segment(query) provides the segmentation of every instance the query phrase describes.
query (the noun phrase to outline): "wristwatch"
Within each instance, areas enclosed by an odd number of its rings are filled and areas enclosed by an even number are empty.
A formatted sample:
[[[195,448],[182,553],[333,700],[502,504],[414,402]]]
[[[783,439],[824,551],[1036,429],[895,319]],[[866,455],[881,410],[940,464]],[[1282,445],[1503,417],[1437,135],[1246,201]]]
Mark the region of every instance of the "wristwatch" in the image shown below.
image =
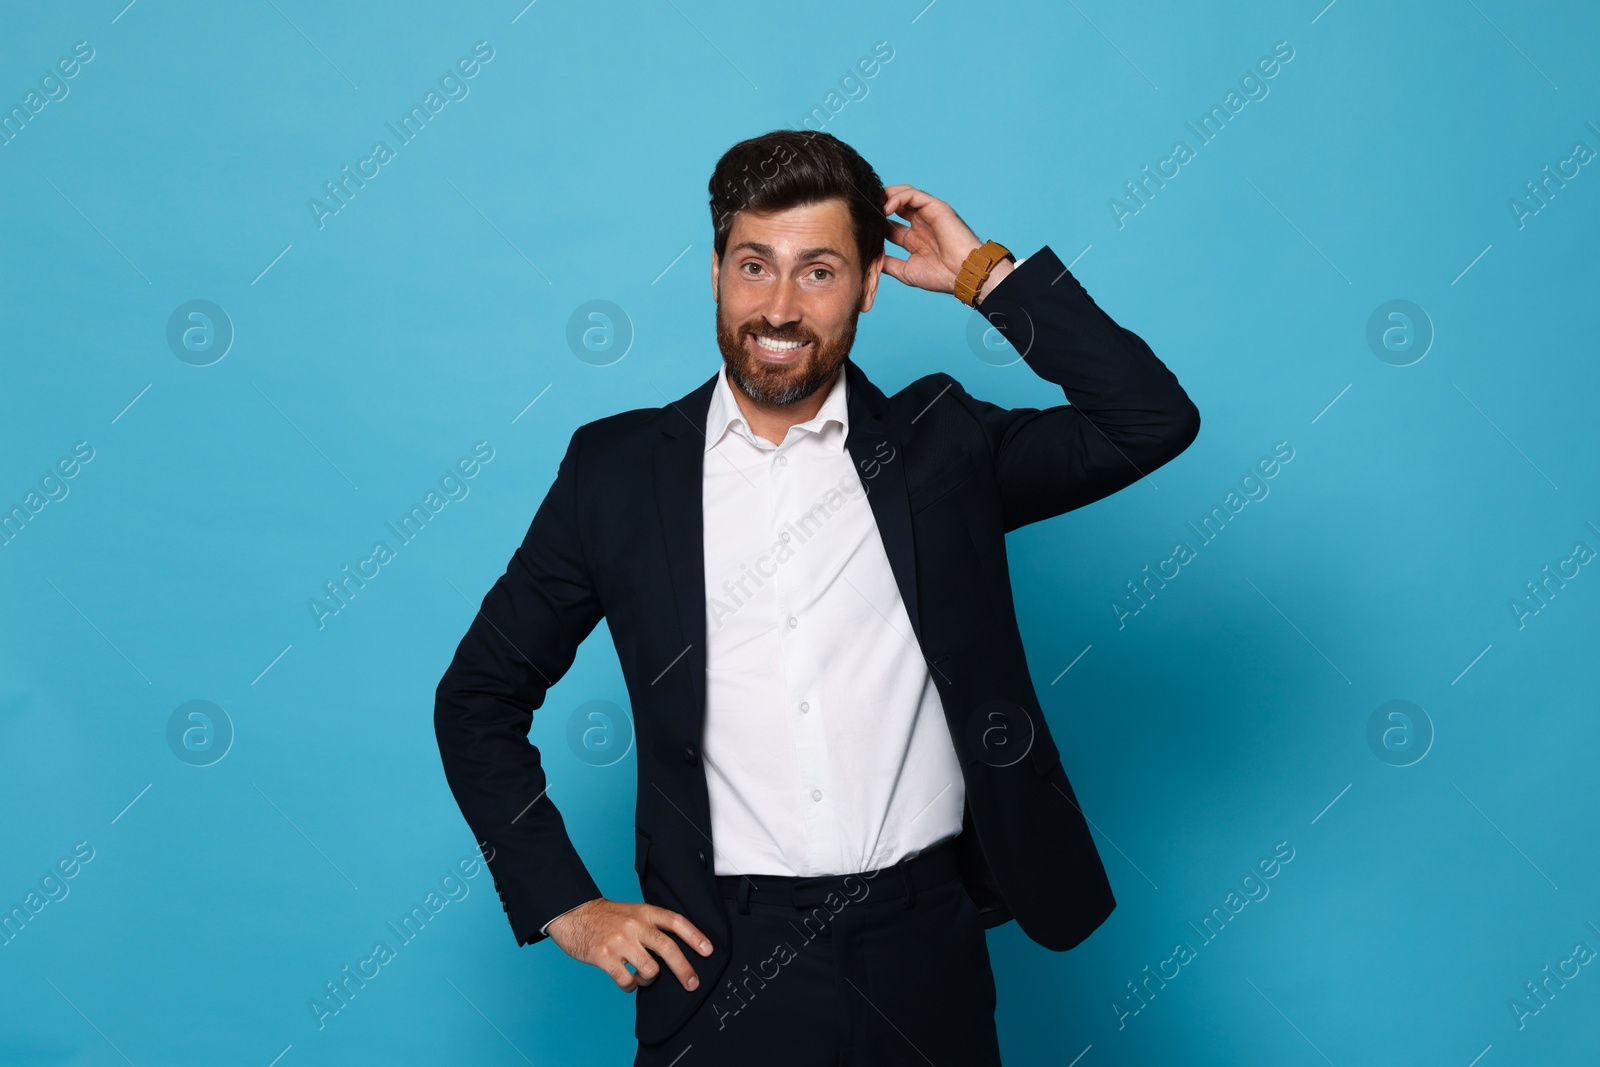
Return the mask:
[[[977,298],[995,265],[1003,259],[1014,258],[1009,250],[997,242],[990,240],[971,252],[965,261],[954,283],[954,295],[968,306],[976,307]]]

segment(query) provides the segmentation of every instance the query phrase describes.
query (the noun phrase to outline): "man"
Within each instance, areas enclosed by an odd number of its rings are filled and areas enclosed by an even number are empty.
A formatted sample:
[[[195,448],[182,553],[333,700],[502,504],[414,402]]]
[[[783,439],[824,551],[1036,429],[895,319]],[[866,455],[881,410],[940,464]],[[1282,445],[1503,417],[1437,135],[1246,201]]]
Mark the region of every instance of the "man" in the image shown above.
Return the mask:
[[[825,133],[778,131],[733,146],[718,163],[710,184],[714,237],[711,277],[722,366],[713,378],[665,408],[628,411],[579,427],[508,571],[490,590],[438,687],[435,726],[449,784],[489,861],[518,943],[550,938],[572,957],[601,968],[636,999],[637,1064],[999,1064],[994,987],[983,931],[1013,918],[1034,941],[1057,951],[1079,944],[1115,907],[1109,884],[1032,686],[1014,613],[1004,533],[1106,497],[1179,455],[1198,434],[1199,414],[1175,378],[1142,341],[1102,312],[1048,247],[1021,261],[975,235],[947,204],[907,184],[886,188],[857,152]],[[600,618],[607,617],[631,699],[638,751],[636,861],[644,903],[605,899],[574,850],[527,735],[532,717]],[[948,374],[931,374],[886,397],[849,358],[858,315],[871,309],[883,273],[904,284],[976,305],[1041,377],[1062,387],[1070,406],[1007,409],[973,398]],[[887,256],[885,238],[909,254]]]

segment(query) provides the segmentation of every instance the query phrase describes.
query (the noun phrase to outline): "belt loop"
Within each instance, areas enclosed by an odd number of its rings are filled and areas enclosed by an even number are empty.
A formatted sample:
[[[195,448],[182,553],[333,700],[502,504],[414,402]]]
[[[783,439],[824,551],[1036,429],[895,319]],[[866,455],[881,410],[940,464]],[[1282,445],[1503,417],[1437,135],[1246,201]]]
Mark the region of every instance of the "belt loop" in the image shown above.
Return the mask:
[[[741,876],[739,884],[738,909],[741,915],[750,915],[750,893],[752,882],[748,876]]]
[[[915,903],[915,891],[908,872],[907,861],[902,861],[898,866],[901,874],[905,890],[905,900],[904,909],[911,909]]]

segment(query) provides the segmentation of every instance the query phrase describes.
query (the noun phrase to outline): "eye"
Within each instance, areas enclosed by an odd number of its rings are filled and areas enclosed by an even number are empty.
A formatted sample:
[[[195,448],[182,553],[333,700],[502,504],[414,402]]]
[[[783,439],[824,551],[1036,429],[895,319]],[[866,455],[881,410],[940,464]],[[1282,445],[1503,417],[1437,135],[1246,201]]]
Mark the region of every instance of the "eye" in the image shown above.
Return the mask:
[[[816,280],[825,280],[832,276],[832,272],[825,268],[814,268],[810,273],[814,276],[821,274],[823,277]]]
[[[749,274],[754,273],[749,268],[754,268],[754,272],[759,272],[761,269],[761,265],[754,261],[747,261],[743,266],[745,273]]]

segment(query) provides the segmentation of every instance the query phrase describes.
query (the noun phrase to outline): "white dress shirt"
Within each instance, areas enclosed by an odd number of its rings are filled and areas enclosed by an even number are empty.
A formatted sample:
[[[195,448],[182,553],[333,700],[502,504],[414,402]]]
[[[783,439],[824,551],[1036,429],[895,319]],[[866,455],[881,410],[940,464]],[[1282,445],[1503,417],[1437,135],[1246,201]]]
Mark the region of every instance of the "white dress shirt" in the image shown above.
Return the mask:
[[[704,459],[703,502],[707,619],[707,703],[701,749],[709,792],[715,873],[814,876],[878,869],[960,832],[965,788],[941,702],[915,638],[862,482],[844,442],[849,431],[845,374],[842,369],[814,419],[792,426],[779,446],[754,435],[722,367],[709,406]]]
[[[856,873],[886,866],[961,832],[965,785],[937,691],[918,647],[861,479],[845,446],[848,424],[846,379],[842,369],[815,418],[791,427],[780,446],[754,435],[739,408],[723,366],[719,371],[708,413],[702,483],[707,622],[707,705],[700,753],[708,784],[715,874],[819,875]]]

